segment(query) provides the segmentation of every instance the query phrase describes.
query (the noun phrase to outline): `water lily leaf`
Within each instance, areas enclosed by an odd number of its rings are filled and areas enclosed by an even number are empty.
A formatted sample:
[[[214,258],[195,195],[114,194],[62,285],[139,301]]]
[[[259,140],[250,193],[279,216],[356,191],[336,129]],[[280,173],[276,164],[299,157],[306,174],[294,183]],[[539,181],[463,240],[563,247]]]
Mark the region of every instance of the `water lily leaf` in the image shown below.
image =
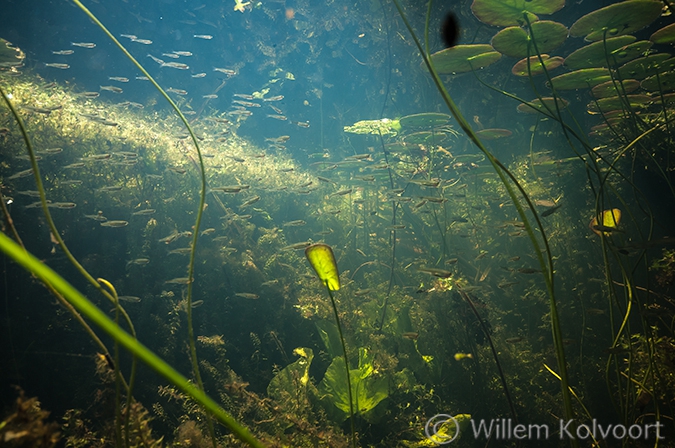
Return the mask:
[[[585,69],[577,70],[557,76],[551,79],[551,82],[556,90],[572,90],[586,88],[591,88],[596,85],[611,79],[608,69],[604,68],[587,68]]]
[[[382,376],[378,376],[375,372],[372,356],[366,348],[359,348],[359,368],[349,370],[352,393],[354,413],[368,419],[374,416],[372,412],[378,404],[389,396],[389,378]],[[344,421],[349,415],[349,395],[347,387],[347,380],[344,361],[343,357],[336,357],[329,366],[319,387],[320,393],[325,396],[324,403],[328,405],[327,410],[333,414],[338,421]],[[337,413],[331,412],[337,410]]]
[[[466,72],[483,68],[497,61],[502,55],[495,51],[491,45],[485,44],[473,44],[471,45],[460,45],[442,50],[431,55],[432,63],[439,74],[454,74]]]
[[[522,26],[526,24],[524,15],[527,14],[528,19],[531,23],[538,20],[537,14],[551,14],[561,9],[565,4],[565,0],[474,0],[470,8],[477,19],[486,24],[498,26]]]
[[[641,94],[634,95],[616,96],[600,99],[595,102],[589,103],[588,108],[589,112],[607,112],[621,109],[626,107],[626,101],[632,109],[645,107],[653,101],[649,96]]]
[[[671,44],[675,43],[675,23],[666,26],[660,29],[651,35],[649,40],[655,43],[660,44]]]
[[[418,132],[407,135],[404,138],[404,142],[408,144],[436,145],[441,143],[447,139],[447,134],[442,132],[434,132],[424,131],[422,132]]]
[[[593,217],[589,225],[592,231],[598,235],[600,235],[602,229],[606,229],[608,230],[602,232],[605,236],[609,236],[612,232],[608,229],[614,229],[617,228],[620,222],[622,213],[620,209],[615,208],[613,209],[603,211],[600,216],[600,220],[603,224],[598,225],[598,217]],[[603,228],[599,230],[595,227],[600,227]]]
[[[582,17],[575,22],[570,29],[570,35],[574,37],[584,37],[588,41],[595,41],[602,40],[603,36],[610,37],[632,33],[645,27],[658,18],[662,14],[663,2],[655,0],[626,0],[597,10]]]
[[[610,53],[617,49],[621,48],[632,43],[637,39],[633,36],[618,36],[613,38],[609,38],[603,41],[593,43],[578,49],[570,54],[565,60],[565,65],[573,70],[584,68],[603,67],[607,67],[607,58],[605,52],[605,45],[608,52]]]
[[[402,129],[417,128],[421,127],[432,128],[446,124],[451,120],[451,116],[447,114],[437,113],[422,113],[405,116],[398,120]]]
[[[331,247],[323,243],[318,243],[308,246],[305,250],[306,257],[315,271],[322,283],[325,284],[330,291],[336,291],[340,289],[340,284],[338,267]]]
[[[638,58],[626,63],[618,69],[619,75],[623,78],[632,78],[640,80],[657,74],[657,73],[669,71],[675,68],[675,58],[669,59],[671,55],[664,53],[656,53],[644,57]]]
[[[296,409],[305,405],[308,393],[308,387],[313,387],[310,382],[309,375],[309,371],[313,358],[313,351],[309,348],[296,348],[293,353],[300,356],[295,362],[285,367],[277,374],[271,380],[267,388],[267,394],[286,409]]]
[[[331,359],[342,355],[342,348],[337,327],[334,323],[323,319],[320,319],[315,322],[317,329],[326,349],[326,351],[331,357]]]
[[[549,110],[556,112],[556,102],[554,98],[550,97],[544,97],[540,100],[539,98],[532,100],[529,104],[520,104],[517,108],[518,111],[523,113],[534,114],[538,113],[541,111],[547,112]],[[565,108],[569,103],[568,101],[558,97],[557,101],[558,107],[561,109]]]
[[[25,54],[18,48],[14,47],[11,43],[5,40],[0,38],[0,67],[5,68],[21,66],[25,58]]]
[[[344,126],[344,132],[359,134],[388,135],[396,135],[400,130],[400,125],[398,120],[393,120],[385,118],[378,120],[363,120],[358,122],[351,126]]]
[[[494,49],[505,55],[517,58],[523,58],[536,54],[534,45],[530,43],[531,37],[526,29],[516,26],[503,29],[493,37],[491,43]],[[568,29],[562,24],[551,21],[538,21],[531,24],[531,31],[538,49],[540,53],[547,53],[558,47],[565,41],[568,35]]]
[[[675,90],[675,72],[671,71],[651,76],[645,79],[641,82],[641,86],[644,90],[651,91],[668,91]]]
[[[619,80],[611,81],[611,80],[597,85],[590,91],[595,98],[605,98],[618,95],[620,93],[629,93],[637,90],[640,86],[640,81],[633,79],[625,79],[620,82]]]
[[[511,136],[512,134],[511,130],[494,128],[495,129],[486,129],[480,130],[475,132],[478,137],[483,140],[491,140]]]
[[[538,56],[532,56],[529,58],[530,70],[529,74],[533,76],[544,73],[544,67],[548,71],[552,70],[562,65],[564,60],[562,57],[556,56],[552,58],[545,54],[541,55],[543,62],[543,66],[541,63]],[[517,76],[528,77],[528,58],[524,58],[515,64],[512,68],[512,73]]]

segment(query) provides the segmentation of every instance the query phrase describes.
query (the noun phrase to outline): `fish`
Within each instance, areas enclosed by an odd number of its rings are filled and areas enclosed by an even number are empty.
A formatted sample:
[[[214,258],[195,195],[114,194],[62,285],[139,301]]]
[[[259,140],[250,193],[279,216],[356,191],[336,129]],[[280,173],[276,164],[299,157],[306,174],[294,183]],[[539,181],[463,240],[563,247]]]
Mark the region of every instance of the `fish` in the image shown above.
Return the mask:
[[[415,341],[418,339],[419,335],[419,333],[417,332],[405,332],[401,334],[402,337]]]
[[[176,54],[177,55],[185,57],[189,57],[193,55],[193,53],[188,51],[173,51],[172,53]]]
[[[109,221],[101,222],[100,225],[104,227],[124,227],[128,225],[128,221],[120,220],[113,220]]]
[[[74,208],[78,205],[77,204],[72,202],[53,202],[55,203],[50,203],[46,205],[51,208],[64,209],[70,209]]]
[[[250,299],[255,300],[253,299],[257,299],[260,297],[256,294],[250,293],[235,293],[234,295],[241,298]]]
[[[231,69],[221,68],[215,68],[212,70],[223,73],[229,77],[234,76],[236,75],[236,71]],[[252,96],[251,99],[253,99]]]
[[[151,215],[155,213],[157,211],[154,209],[143,209],[145,210],[140,210],[132,213],[132,216],[142,216]]]
[[[282,95],[276,95],[278,96],[274,96],[267,98],[263,98],[262,101],[264,102],[268,102],[279,101],[284,99],[284,96]]]
[[[305,249],[308,246],[312,244],[310,241],[304,241],[306,242],[302,242],[289,245],[282,248],[281,249],[282,251],[295,250]]]
[[[284,227],[290,227],[303,226],[307,223],[303,220],[293,220],[295,221],[290,221],[283,224]]]
[[[373,288],[367,288],[365,289],[360,289],[354,292],[354,295],[358,297],[367,295],[373,292],[374,291]]]
[[[253,204],[257,202],[261,199],[260,196],[254,196],[246,201],[240,205],[240,208],[246,207]]]
[[[190,280],[188,277],[178,277],[180,278],[176,278],[169,280],[165,281],[165,283],[172,284],[181,284],[186,285],[192,282]]]
[[[85,166],[85,163],[83,162],[76,162],[62,167],[65,169],[69,169],[80,168]]]
[[[82,95],[83,97],[91,99],[97,98],[101,95],[100,94],[99,92],[83,92]]]
[[[237,104],[246,107],[261,107],[261,105],[260,104],[247,101],[235,100],[231,101],[235,104]]]
[[[162,56],[165,56],[174,59],[179,59],[180,57],[179,55],[172,53],[162,53]]]
[[[206,77],[207,74],[203,72],[202,73],[192,74],[191,77],[194,78],[202,78]]]
[[[278,119],[276,120],[285,121],[289,119],[286,116],[282,115],[267,114],[266,116],[269,118]]]
[[[561,206],[562,208],[563,203],[559,203],[561,204],[554,205],[553,207],[548,208],[541,213],[540,216],[543,217],[547,217],[551,215],[557,211]]]
[[[531,268],[517,268],[516,271],[523,274],[532,274],[541,272],[540,270]]]
[[[196,308],[204,304],[204,300],[195,300],[197,301],[193,301],[191,305],[191,308]]]
[[[450,271],[449,271],[437,268],[431,268],[421,267],[417,269],[420,272],[426,273],[441,278],[449,278],[454,274]]]
[[[165,90],[168,92],[175,93],[179,95],[185,96],[188,92],[186,90],[173,88],[174,87],[169,87],[169,88]]]
[[[127,262],[127,266],[133,265],[137,265],[142,266],[146,265],[151,261],[147,258],[136,258]]]
[[[123,296],[118,296],[118,300],[126,302],[135,303],[139,302],[142,300],[138,297],[136,296],[132,296],[127,295]]]
[[[71,42],[71,45],[73,46],[90,49],[97,47],[95,43],[82,42]]]
[[[386,227],[387,230],[402,230],[406,229],[406,225],[399,224],[395,224]]]
[[[167,253],[172,254],[186,255],[191,253],[192,249],[191,247],[187,247],[183,248],[179,248],[172,250]]]
[[[353,192],[353,190],[352,188],[348,188],[346,189],[340,190],[329,195],[329,197],[339,196],[343,196],[349,194]]]
[[[242,94],[236,93],[232,95],[235,97],[241,98],[245,100],[250,100],[248,101],[255,99],[253,95],[247,94]],[[214,70],[216,70],[215,68]]]
[[[212,191],[218,191],[226,193],[237,193],[250,187],[249,185],[233,185],[229,186],[215,187],[211,188]]]
[[[122,186],[106,186],[99,188],[95,191],[104,192],[109,192],[118,191],[122,190]]]
[[[33,168],[25,170],[16,173],[8,177],[9,180],[13,180],[24,177],[31,176],[33,173]]]
[[[146,45],[150,45],[154,42],[152,40],[139,38],[134,38],[130,41],[140,43]]]
[[[45,66],[48,67],[56,68],[61,69],[69,69],[70,67],[70,65],[63,63],[45,63]]]
[[[202,98],[207,99],[214,99],[218,98],[218,95],[216,94],[206,94],[208,95],[203,95]]]
[[[309,122],[295,122],[296,125],[300,127],[307,128],[311,127]]]
[[[189,66],[186,64],[178,62],[165,62],[161,64],[160,63],[161,67],[167,67],[174,68],[182,70],[188,70]]]
[[[74,53],[74,50],[61,50],[59,51],[52,51],[52,54],[57,55],[70,55]]]
[[[110,91],[111,92],[119,94],[123,93],[123,89],[116,86],[100,86],[100,90]]]
[[[524,338],[522,337],[514,337],[510,338],[507,338],[505,341],[512,344],[517,343],[523,341]]]
[[[212,35],[198,34],[194,34],[193,37],[196,38],[205,40],[209,40],[213,39],[213,37]]]
[[[275,285],[276,285],[280,282],[279,281],[278,279],[274,279],[262,283],[261,286],[265,286],[269,287]]]

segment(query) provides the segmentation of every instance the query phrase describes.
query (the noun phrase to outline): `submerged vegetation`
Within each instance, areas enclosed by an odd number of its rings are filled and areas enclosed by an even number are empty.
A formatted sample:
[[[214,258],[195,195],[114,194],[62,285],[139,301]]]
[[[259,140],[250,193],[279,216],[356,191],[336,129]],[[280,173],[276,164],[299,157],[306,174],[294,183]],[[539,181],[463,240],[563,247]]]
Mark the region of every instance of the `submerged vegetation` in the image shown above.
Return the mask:
[[[272,2],[236,2],[226,6],[202,5],[181,22],[195,47],[170,51],[144,34],[142,14],[118,44],[145,67],[135,81],[153,83],[162,96],[142,91],[143,103],[133,101],[129,70],[119,69],[99,91],[84,91],[85,79],[50,81],[43,70],[70,71],[77,55],[102,45],[83,41],[50,52],[62,58],[28,69],[24,52],[0,40],[0,126],[3,232],[0,249],[19,264],[4,264],[3,384],[17,384],[43,401],[3,391],[15,408],[0,416],[0,441],[12,446],[53,446],[60,438],[73,447],[360,446],[430,447],[457,437],[465,446],[485,446],[488,439],[515,446],[519,441],[475,430],[472,422],[500,420],[550,426],[549,444],[615,446],[619,443],[597,433],[581,438],[586,424],[641,427],[641,437],[621,436],[623,446],[667,446],[674,437],[675,280],[673,99],[675,59],[670,54],[675,35],[669,2],[628,0],[599,8],[583,2],[584,16],[565,8],[565,1],[477,0],[459,2],[449,23],[439,5],[394,1],[340,8],[328,20],[306,2],[280,9]],[[197,49],[220,36],[226,21],[239,19],[251,38],[226,51],[241,58],[227,67],[212,53],[200,60]],[[349,60],[348,83],[336,87],[319,66]],[[443,49],[436,36],[443,23],[460,24],[460,44]],[[291,27],[288,36],[263,34],[265,20]],[[351,88],[365,103],[353,105],[339,98]],[[44,385],[48,371],[61,386],[56,392]],[[567,429],[578,438],[558,433],[560,420],[573,421]],[[214,78],[208,91],[197,83]]]

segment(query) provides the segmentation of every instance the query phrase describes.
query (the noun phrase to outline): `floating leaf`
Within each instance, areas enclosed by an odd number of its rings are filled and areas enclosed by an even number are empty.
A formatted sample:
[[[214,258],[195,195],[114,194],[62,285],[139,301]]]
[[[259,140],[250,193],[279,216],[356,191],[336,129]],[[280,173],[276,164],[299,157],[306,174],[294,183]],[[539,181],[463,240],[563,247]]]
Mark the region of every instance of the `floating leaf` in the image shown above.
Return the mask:
[[[512,132],[506,129],[500,129],[494,128],[496,129],[486,129],[480,130],[475,132],[477,136],[483,140],[491,140],[511,136]]]
[[[657,44],[671,44],[675,43],[675,22],[662,28],[652,34],[649,40]]]
[[[491,43],[494,49],[505,55],[517,58],[523,58],[536,54],[535,47],[530,42],[531,38],[526,29],[514,26],[506,28],[495,35],[492,39]],[[566,39],[568,35],[568,29],[562,24],[551,21],[539,21],[531,24],[532,33],[538,49],[540,53],[548,53],[562,44]]]
[[[400,130],[400,125],[398,120],[393,120],[385,118],[378,120],[363,120],[358,122],[351,126],[344,126],[344,132],[359,134],[388,135],[396,135]]]
[[[621,78],[632,78],[640,80],[656,74],[660,72],[665,72],[675,68],[675,58],[669,59],[671,55],[664,53],[657,53],[629,61],[618,69]]]
[[[355,416],[359,414],[367,419],[372,417],[371,411],[383,400],[389,396],[389,382],[388,378],[375,373],[372,356],[366,348],[359,348],[359,368],[349,370]],[[329,405],[328,412],[336,409],[340,411],[336,418],[343,422],[349,416],[350,407],[344,359],[340,357],[336,357],[329,366],[319,388],[321,394],[325,396],[325,402]]]
[[[555,77],[551,79],[551,83],[556,90],[571,90],[585,88],[591,88],[596,85],[611,79],[608,69],[604,68],[588,68],[570,72]]]
[[[620,82],[619,80],[611,81],[612,80],[596,85],[591,92],[595,98],[605,98],[618,95],[619,93],[623,94],[632,92],[636,90],[640,87],[640,81],[633,79],[626,79]]]
[[[419,113],[421,114],[408,115],[399,119],[400,126],[405,129],[410,128],[420,128],[418,127],[432,128],[446,124],[451,120],[451,116],[447,114],[437,113]]]
[[[641,82],[641,86],[644,90],[651,91],[668,91],[675,90],[675,72],[671,71],[670,72],[662,73],[655,75],[645,79]]]
[[[558,56],[551,58],[547,54],[543,54],[541,57],[543,61],[543,66],[541,63],[538,56],[533,56],[529,57],[530,71],[528,74],[528,58],[523,59],[516,63],[512,68],[512,73],[517,76],[525,77],[529,75],[535,76],[544,73],[544,66],[548,72],[549,71],[555,69],[563,64],[563,58]]]
[[[529,104],[521,104],[516,108],[519,112],[532,114],[537,113],[541,111],[547,112],[549,109],[555,113],[556,109],[556,102],[554,98],[550,97],[545,97],[540,100],[539,98],[532,100]],[[568,101],[558,97],[557,101],[558,107],[561,109],[566,107],[569,103]]]
[[[610,53],[629,44],[633,43],[637,39],[633,36],[616,36],[618,37],[609,38],[605,41],[595,42],[578,49],[570,54],[565,60],[565,65],[573,70],[584,68],[603,67],[607,67],[607,60],[606,51]]]
[[[632,108],[646,107],[652,100],[649,96],[640,94],[641,95],[633,95],[617,96],[599,99],[595,102],[589,103],[588,110],[592,112],[607,112],[617,110],[624,108],[628,105]]]
[[[340,282],[337,264],[331,247],[322,243],[317,243],[307,247],[305,250],[305,255],[314,269],[322,283],[323,283],[332,291],[340,290]]]
[[[588,41],[597,41],[607,37],[629,34],[641,29],[650,24],[660,16],[663,6],[662,1],[652,0],[626,0],[597,10],[586,15],[577,20],[570,29],[570,35],[574,37],[584,37]]]
[[[297,348],[293,352],[301,357],[293,363],[283,368],[270,382],[267,389],[268,395],[279,403],[288,405],[289,408],[299,405],[298,401],[306,397],[305,393],[309,380],[309,371],[313,358],[313,351],[309,348]]]
[[[502,55],[495,51],[491,45],[485,44],[473,44],[471,45],[460,45],[442,50],[431,55],[432,63],[439,74],[454,74],[466,72],[483,68],[497,61]]]
[[[593,217],[589,225],[592,231],[598,235],[600,235],[601,231],[605,229],[616,229],[620,223],[621,215],[621,211],[616,208],[610,210],[606,210],[602,212],[600,218],[603,223],[599,226],[598,223],[598,217]],[[612,230],[608,230],[602,232],[605,236],[609,236]],[[599,231],[597,227],[601,227]]]
[[[565,0],[474,0],[470,8],[477,19],[486,24],[498,26],[520,26],[527,25],[523,15],[527,14],[528,19],[531,23],[538,20],[537,14],[551,14],[561,9],[565,4]]]
[[[440,132],[430,132],[427,131],[423,132],[419,132],[407,135],[404,138],[405,143],[410,144],[436,145],[441,143],[447,139],[447,134]]]

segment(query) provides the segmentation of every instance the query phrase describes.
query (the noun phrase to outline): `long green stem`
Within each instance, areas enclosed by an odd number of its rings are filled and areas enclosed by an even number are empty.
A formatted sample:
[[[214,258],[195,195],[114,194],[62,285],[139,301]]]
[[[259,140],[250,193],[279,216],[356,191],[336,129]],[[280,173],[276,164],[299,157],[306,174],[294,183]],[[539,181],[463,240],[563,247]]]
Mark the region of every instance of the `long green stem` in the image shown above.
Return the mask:
[[[0,250],[43,281],[52,285],[72,305],[81,313],[92,321],[113,338],[157,373],[162,376],[201,405],[232,431],[236,437],[253,447],[261,448],[265,446],[200,389],[192,384],[189,380],[120,327],[102,311],[53,270],[39,261],[36,257],[27,252],[5,234],[0,232]]]
[[[354,421],[353,401],[348,357],[340,321],[335,301],[327,281],[325,283],[332,305],[342,347],[345,364],[346,373],[349,404],[350,424],[352,447],[356,448],[356,439]]]
[[[192,295],[195,257],[198,238],[205,203],[206,187],[205,169],[201,152],[195,135],[187,120],[178,107],[148,72],[144,68],[112,34],[94,14],[90,11],[78,0],[72,0],[108,37],[148,79],[169,103],[186,127],[196,148],[199,162],[199,171],[201,184],[196,221],[193,227],[192,241],[188,271],[187,300],[187,314],[188,336],[193,373],[200,389],[204,390],[203,382],[201,377],[196,349],[192,316]],[[213,447],[217,447],[214,426],[208,414],[206,419]]]

